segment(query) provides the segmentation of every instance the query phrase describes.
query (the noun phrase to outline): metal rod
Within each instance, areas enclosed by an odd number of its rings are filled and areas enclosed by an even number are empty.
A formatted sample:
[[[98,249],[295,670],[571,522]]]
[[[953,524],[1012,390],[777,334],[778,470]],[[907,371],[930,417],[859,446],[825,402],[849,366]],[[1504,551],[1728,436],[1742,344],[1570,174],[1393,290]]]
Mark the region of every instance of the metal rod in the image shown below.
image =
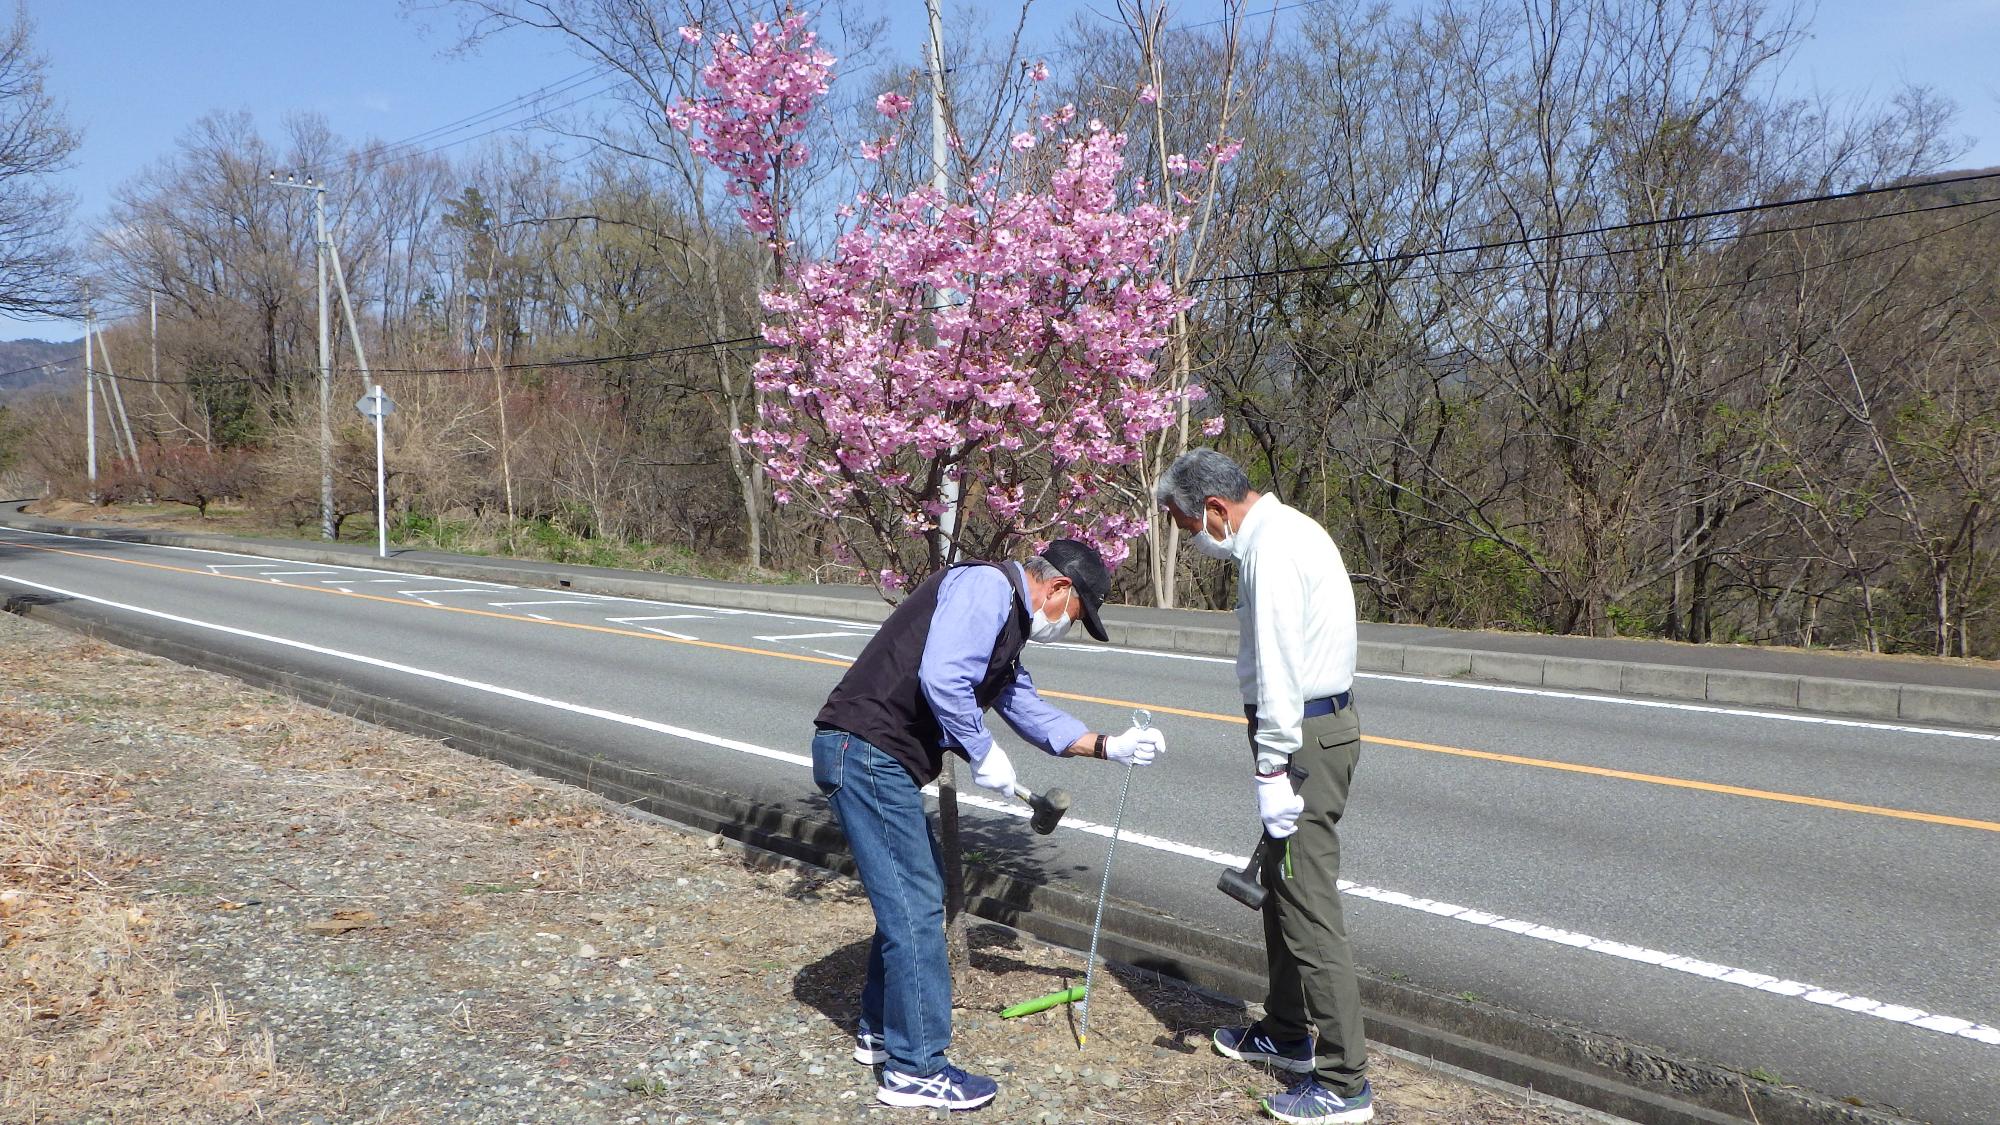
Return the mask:
[[[1091,1006],[1091,988],[1093,984],[1102,919],[1115,852],[1120,833],[1133,771],[1137,762],[1128,761],[1121,788],[1113,829],[1101,879],[1086,965],[1086,978],[1078,1038],[1079,1050],[1083,1049],[1087,1041]],[[1143,729],[1150,724],[1151,713],[1143,708],[1133,711],[1133,729]]]

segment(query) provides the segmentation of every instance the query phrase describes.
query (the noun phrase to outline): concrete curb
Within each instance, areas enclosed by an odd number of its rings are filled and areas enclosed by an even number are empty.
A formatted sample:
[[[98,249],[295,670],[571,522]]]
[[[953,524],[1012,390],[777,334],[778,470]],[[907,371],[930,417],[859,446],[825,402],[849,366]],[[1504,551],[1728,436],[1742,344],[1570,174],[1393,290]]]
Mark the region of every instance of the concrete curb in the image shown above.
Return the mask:
[[[1669,1053],[1578,1027],[1385,980],[1364,977],[1362,991],[1369,1036],[1377,1042],[1644,1125],[1727,1125],[1748,1120],[1764,1125],[1915,1125],[1908,1119],[1792,1087],[1772,1085],[1725,1066]],[[335,684],[199,646],[146,634],[50,595],[16,595],[0,605],[5,611],[244,681],[318,706],[423,737],[595,792],[619,804],[815,866],[852,875],[843,837],[831,818],[753,801],[660,774],[641,761],[584,752],[403,701],[344,690]],[[1183,980],[1246,1003],[1259,1001],[1265,988],[1262,947],[1206,931],[1135,903],[1107,902],[1101,949],[1114,972],[1143,972]],[[1094,899],[990,868],[970,866],[967,872],[968,909],[975,915],[1073,949],[1086,946]]]
[[[1361,642],[1357,659],[1360,671],[1445,679],[1461,679],[1555,690],[1614,693],[1737,707],[1780,708],[1838,717],[2000,730],[2000,692],[1822,677],[1415,645]],[[665,601],[693,601],[725,607],[879,622],[890,612],[887,603],[817,595],[790,589],[712,585],[663,577],[586,574],[562,577],[475,563],[452,564],[356,556],[303,543],[281,547],[223,536],[69,524],[0,511],[0,527],[121,541],[221,551],[323,565],[363,566],[375,569]],[[1238,641],[1235,629],[1120,622],[1114,607],[1104,618],[1111,643],[1143,649],[1235,657]]]

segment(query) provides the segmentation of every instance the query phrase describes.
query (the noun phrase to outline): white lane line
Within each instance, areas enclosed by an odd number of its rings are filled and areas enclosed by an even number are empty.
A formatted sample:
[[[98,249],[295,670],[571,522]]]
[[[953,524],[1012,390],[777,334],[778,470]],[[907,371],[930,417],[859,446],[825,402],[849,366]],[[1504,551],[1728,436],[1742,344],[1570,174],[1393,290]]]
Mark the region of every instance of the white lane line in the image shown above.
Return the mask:
[[[639,626],[645,631],[672,638],[685,641],[692,641],[698,639],[691,635],[650,626]]]
[[[1670,970],[1836,1010],[1849,1012],[2000,1047],[2000,1028],[1691,957],[1613,941],[1534,922],[1343,880],[1339,886],[1347,894],[1435,916],[1640,964]],[[372,657],[113,601],[2,574],[0,580],[136,614],[388,670],[793,765],[810,768],[810,758],[733,739]],[[1120,839],[1133,845],[1234,867],[1247,864],[1247,856],[1224,853],[1138,832],[1120,832]],[[959,800],[990,811],[1025,818],[1031,812],[1019,802],[1003,802],[961,790]],[[1106,825],[1065,817],[1062,827],[1105,837],[1112,830]]]
[[[758,635],[753,639],[769,642],[775,642],[797,640],[835,638],[859,638],[859,634],[849,631],[838,631],[836,632],[819,632],[798,634],[776,635]]]
[[[1356,673],[1357,677],[1478,691],[1699,713],[1738,717],[1771,719],[1813,725],[1853,728],[1986,741],[2000,741],[2000,734],[1832,717],[1801,713],[1776,712],[1699,703],[1670,701],[1507,685],[1480,683],[1381,673]]]
[[[855,661],[859,658],[854,655],[847,654],[818,649],[811,650],[815,654],[849,662]]]
[[[410,596],[467,592],[490,593],[490,590],[479,588],[458,587],[454,588],[430,589],[411,589],[397,590],[398,594]]]
[[[544,622],[552,621],[553,619],[543,615],[530,613],[525,616]]]
[[[590,604],[573,598],[556,599],[492,602],[487,605],[497,608],[554,605],[567,605]]]
[[[606,618],[609,623],[633,623],[664,620],[704,619],[712,619],[709,615],[692,613]]]
[[[2000,734],[1807,714],[1603,694],[1379,672],[1355,672],[1355,678],[1466,690],[1747,718],[1770,719],[1797,723],[1987,741],[2000,741]],[[1234,658],[1139,649],[1063,643],[1046,647],[1072,651],[1104,654],[1109,653],[1150,658],[1234,665]]]
[[[1373,672],[1356,672],[1356,678],[1400,682],[1462,690],[1497,692],[1537,697],[1839,727],[1974,740],[2000,742],[2000,734],[1804,714],[1549,689]],[[636,604],[705,610],[708,614],[757,616],[780,620],[845,626],[863,634],[872,634],[880,624],[802,615],[726,608],[634,598],[586,595]],[[1072,651],[1233,665],[1233,658],[1120,647],[1066,643],[1048,647]],[[246,558],[260,557],[234,552],[145,544],[158,549]],[[97,542],[92,538],[18,529],[0,529],[26,535]],[[276,564],[280,561],[267,559],[261,564],[213,564],[210,570]],[[340,567],[364,573],[387,573],[360,567]],[[498,583],[488,583],[490,588],[513,589]],[[399,579],[377,579],[373,581],[410,581],[409,576]]]
[[[313,569],[311,570],[274,571],[264,571],[261,577],[281,577],[302,576],[335,574],[335,571],[324,569]]]
[[[1904,1006],[1678,954],[1617,942],[1521,919],[1512,918],[1343,880],[1338,883],[1343,893],[1541,941],[1571,947],[1811,1003],[1970,1039],[1991,1046],[2000,1046],[2000,1028]]]
[[[192,548],[165,544],[143,543],[126,543],[152,550],[156,550],[261,560],[261,562],[240,564],[209,564],[206,569],[252,569],[262,566],[285,565],[291,561],[241,552],[206,548]],[[86,543],[100,543],[108,541],[97,537],[80,536],[12,528],[0,528],[3,532],[47,538],[63,539]],[[324,564],[328,574],[335,570],[346,570],[358,573],[387,575],[393,572],[377,568],[354,566],[343,564]],[[398,581],[407,583],[433,577],[418,573],[404,573],[400,578],[382,579],[378,581]],[[507,584],[490,582],[483,584],[489,588],[512,589]],[[453,579],[459,581],[478,583],[482,580]]]

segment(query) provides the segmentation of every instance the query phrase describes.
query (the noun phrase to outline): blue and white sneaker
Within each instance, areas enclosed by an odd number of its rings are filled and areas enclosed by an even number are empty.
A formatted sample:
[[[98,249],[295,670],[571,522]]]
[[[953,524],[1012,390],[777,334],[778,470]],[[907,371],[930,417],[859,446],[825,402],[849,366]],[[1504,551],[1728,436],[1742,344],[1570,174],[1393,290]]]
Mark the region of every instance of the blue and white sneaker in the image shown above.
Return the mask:
[[[883,1036],[871,1032],[863,1031],[857,1033],[855,1040],[854,1058],[857,1063],[870,1066],[878,1065],[887,1061],[886,1041]]]
[[[1221,1028],[1215,1031],[1212,1039],[1214,1050],[1222,1056],[1242,1061],[1267,1063],[1293,1073],[1311,1073],[1315,1066],[1315,1043],[1311,1036],[1296,1040],[1276,1041],[1258,1023],[1247,1027]]]
[[[969,1074],[949,1064],[932,1076],[920,1077],[885,1070],[876,1094],[877,1101],[896,1107],[940,1108],[955,1111],[975,1109],[993,1100],[999,1089],[991,1078]]]
[[[1314,1076],[1308,1075],[1293,1083],[1284,1093],[1265,1098],[1261,1103],[1263,1109],[1277,1120],[1298,1125],[1347,1125],[1372,1121],[1375,1117],[1371,1087],[1365,1080],[1360,1091],[1353,1095],[1341,1096],[1321,1085]]]

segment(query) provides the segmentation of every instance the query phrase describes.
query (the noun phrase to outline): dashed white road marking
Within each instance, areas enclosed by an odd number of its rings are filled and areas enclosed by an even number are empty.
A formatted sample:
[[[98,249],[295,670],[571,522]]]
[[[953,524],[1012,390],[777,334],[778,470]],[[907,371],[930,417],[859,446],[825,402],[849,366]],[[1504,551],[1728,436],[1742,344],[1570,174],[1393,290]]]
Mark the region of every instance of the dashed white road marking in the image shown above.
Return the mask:
[[[1401,892],[1342,880],[1341,891],[1360,898],[1565,947],[1686,974],[1834,1010],[1853,1013],[1992,1046],[2000,1046],[2000,1028],[1981,1023],[1678,954],[1615,941]],[[808,757],[738,740],[373,657],[127,604],[2,574],[1,579],[49,593],[144,616],[356,663],[785,763],[810,768]],[[1248,858],[1137,832],[1120,832],[1120,839],[1132,845],[1234,867],[1244,866]],[[980,808],[1022,818],[1032,815],[1025,805],[960,791],[959,800]],[[1066,817],[1060,827],[1108,837],[1110,826]]]
[[[467,592],[490,593],[490,590],[466,587],[456,587],[454,588],[428,589],[414,589],[398,590],[397,593],[402,595],[415,596],[434,594],[459,593]]]
[[[573,598],[493,602],[487,604],[496,608],[554,605],[567,605],[590,604]]]
[[[753,639],[769,642],[775,642],[796,640],[819,639],[840,637],[849,638],[856,638],[860,635],[850,631],[838,631],[836,632],[820,632],[797,634],[775,635],[758,635]]]
[[[811,649],[814,654],[850,662],[857,660],[858,656],[850,654],[840,653],[819,649]]]
[[[274,571],[265,571],[262,576],[267,577],[286,577],[334,574],[338,572],[321,568],[316,568],[309,570]]]
[[[1496,692],[1566,700],[1828,726],[2000,743],[2000,734],[1807,714],[1552,689],[1376,672],[1356,672],[1356,678],[1409,683],[1460,690]],[[785,621],[843,626],[863,634],[873,633],[880,624],[807,615],[728,608],[658,600],[604,595],[577,595],[640,605],[699,610],[708,615],[762,617]],[[1066,643],[1048,647],[1069,651],[1233,665],[1233,658],[1130,648]],[[149,549],[255,559],[261,557],[234,552],[145,543]],[[206,565],[212,571],[282,565],[282,561],[265,558],[260,562]],[[12,528],[1,530],[20,535],[98,542],[92,538]],[[364,580],[374,582],[408,582],[422,574]],[[387,573],[373,568],[338,566],[341,570],[378,574]],[[485,589],[533,589],[496,583],[483,583]]]
[[[709,615],[692,613],[673,614],[606,618],[609,623],[634,623],[650,621],[691,619],[711,619]]]
[[[696,640],[695,636],[655,627],[641,625],[641,629],[663,636],[686,641]]]

